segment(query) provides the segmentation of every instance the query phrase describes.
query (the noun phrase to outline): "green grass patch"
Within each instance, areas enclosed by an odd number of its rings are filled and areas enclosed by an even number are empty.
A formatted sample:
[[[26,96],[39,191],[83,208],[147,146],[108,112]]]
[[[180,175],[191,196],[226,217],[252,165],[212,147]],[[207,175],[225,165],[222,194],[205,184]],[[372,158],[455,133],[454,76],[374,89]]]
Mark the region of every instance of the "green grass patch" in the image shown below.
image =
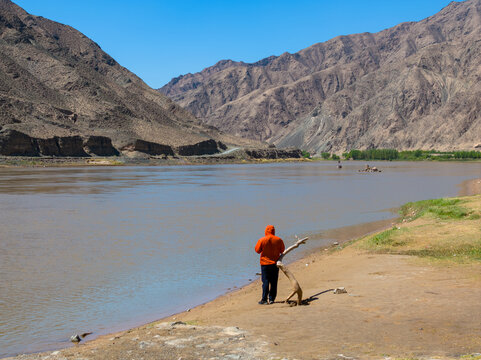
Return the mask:
[[[356,247],[373,252],[394,254],[409,255],[440,260],[448,259],[460,263],[475,261],[481,261],[481,225],[479,221],[471,221],[480,219],[481,196],[460,198],[447,198],[421,201],[408,203],[401,207],[400,212],[401,216],[400,223],[392,228],[360,239],[355,243]]]
[[[394,228],[387,230],[372,236],[368,238],[368,244],[374,246],[390,246],[397,247],[402,246],[407,244],[407,240],[401,240],[398,235],[405,232],[404,229],[399,229],[395,226]]]
[[[459,262],[463,262],[468,259],[477,261],[481,261],[481,239],[478,243],[470,244],[463,244],[452,246],[433,246],[432,248],[424,249],[414,249],[410,250],[402,251],[402,254],[408,255],[412,255],[420,257],[427,257],[439,259],[447,259]]]
[[[36,160],[20,159],[14,159],[10,160],[10,159],[5,162],[6,165],[15,166],[21,166],[30,167],[37,166],[41,165],[41,162]]]
[[[441,220],[454,219],[470,219],[474,220],[479,218],[479,214],[475,214],[470,210],[459,205],[463,203],[462,199],[452,198],[442,198],[440,199],[426,200],[408,203],[402,206],[399,212],[403,219],[410,221],[417,219],[422,216],[429,214]]]
[[[195,320],[189,320],[191,321],[186,321],[184,322],[188,325],[196,326],[200,326],[200,325],[199,321]]]
[[[460,357],[462,358],[459,359],[472,360],[481,360],[481,354],[472,354],[468,355],[464,355]]]

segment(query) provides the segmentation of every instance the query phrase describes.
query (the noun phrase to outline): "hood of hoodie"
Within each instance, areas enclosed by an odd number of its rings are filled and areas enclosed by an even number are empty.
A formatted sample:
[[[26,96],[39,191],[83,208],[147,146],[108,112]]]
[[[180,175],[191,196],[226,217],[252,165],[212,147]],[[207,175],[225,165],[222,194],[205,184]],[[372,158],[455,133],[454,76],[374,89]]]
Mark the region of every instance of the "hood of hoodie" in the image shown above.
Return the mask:
[[[272,225],[268,225],[265,230],[265,234],[266,236],[269,235],[275,235],[275,227]]]

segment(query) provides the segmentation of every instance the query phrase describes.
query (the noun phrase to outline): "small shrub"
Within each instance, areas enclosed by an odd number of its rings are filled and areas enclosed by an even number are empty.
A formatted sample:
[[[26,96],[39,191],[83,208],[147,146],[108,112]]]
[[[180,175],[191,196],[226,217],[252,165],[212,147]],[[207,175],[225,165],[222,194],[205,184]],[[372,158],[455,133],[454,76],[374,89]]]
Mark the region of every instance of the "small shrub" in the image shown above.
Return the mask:
[[[305,158],[311,158],[311,155],[308,151],[302,150],[301,153],[304,159]]]

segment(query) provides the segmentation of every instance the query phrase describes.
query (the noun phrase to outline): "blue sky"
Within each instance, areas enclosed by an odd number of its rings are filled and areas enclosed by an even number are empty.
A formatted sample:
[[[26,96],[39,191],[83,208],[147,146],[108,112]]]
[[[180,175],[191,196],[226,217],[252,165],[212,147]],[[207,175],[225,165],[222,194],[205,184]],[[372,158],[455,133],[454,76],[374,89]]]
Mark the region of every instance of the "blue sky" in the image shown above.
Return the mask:
[[[32,14],[42,16],[74,27],[92,39],[121,64],[141,77],[146,83],[155,88],[160,87],[178,75],[199,71],[223,59],[231,59],[239,61],[254,62],[271,55],[279,55],[286,51],[293,53],[318,42],[326,41],[336,36],[364,32],[376,32],[406,21],[417,21],[434,14],[449,4],[450,0],[316,0],[257,0],[230,1],[210,0],[60,0],[12,0]]]

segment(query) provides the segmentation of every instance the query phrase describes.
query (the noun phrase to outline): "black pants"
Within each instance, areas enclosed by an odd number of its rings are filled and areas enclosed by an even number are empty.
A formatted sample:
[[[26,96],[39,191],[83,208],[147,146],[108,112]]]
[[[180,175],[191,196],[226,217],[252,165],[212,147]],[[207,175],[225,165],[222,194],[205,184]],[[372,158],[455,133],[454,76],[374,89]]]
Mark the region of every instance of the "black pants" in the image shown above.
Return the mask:
[[[274,302],[277,294],[277,290],[278,276],[279,270],[276,264],[270,265],[261,265],[262,285],[262,300],[266,302],[268,298],[270,302]]]

